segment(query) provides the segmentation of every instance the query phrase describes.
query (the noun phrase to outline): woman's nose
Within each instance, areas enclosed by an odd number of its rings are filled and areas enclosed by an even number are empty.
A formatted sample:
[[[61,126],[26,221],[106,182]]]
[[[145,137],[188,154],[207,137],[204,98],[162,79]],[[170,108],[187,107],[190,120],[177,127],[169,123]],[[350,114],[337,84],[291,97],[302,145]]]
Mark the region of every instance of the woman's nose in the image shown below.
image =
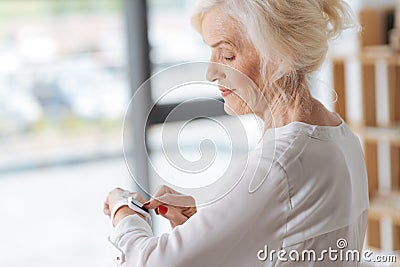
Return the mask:
[[[222,67],[220,64],[212,62],[210,62],[207,70],[206,79],[211,82],[214,82],[218,80],[222,80],[226,77]]]

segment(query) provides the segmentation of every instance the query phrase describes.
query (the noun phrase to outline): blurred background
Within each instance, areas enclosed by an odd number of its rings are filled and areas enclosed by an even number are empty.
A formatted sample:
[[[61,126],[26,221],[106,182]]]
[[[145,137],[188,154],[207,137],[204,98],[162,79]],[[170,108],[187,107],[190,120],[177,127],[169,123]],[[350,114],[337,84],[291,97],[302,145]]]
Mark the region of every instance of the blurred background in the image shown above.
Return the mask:
[[[208,60],[209,50],[203,43],[201,37],[190,27],[190,16],[194,0],[72,0],[1,0],[0,5],[0,211],[0,266],[8,267],[19,266],[113,266],[113,251],[106,239],[111,227],[107,219],[102,213],[103,201],[109,190],[115,187],[135,188],[123,156],[122,127],[124,116],[131,97],[137,87],[152,74],[179,63]],[[395,25],[395,1],[359,1],[348,1],[362,21],[365,31],[360,37],[355,31],[347,31],[339,39],[332,42],[330,54],[325,64],[312,83],[312,93],[332,110],[338,111],[359,134],[365,146],[370,178],[370,196],[377,200],[373,204],[366,247],[386,252],[400,250],[399,153],[398,103],[400,99],[397,63],[386,63],[395,56],[388,46],[390,42],[389,32]],[[131,170],[153,191],[144,152],[133,144],[138,168]],[[153,152],[152,156],[157,162],[159,123],[165,116],[160,112],[155,114],[146,139]],[[184,100],[204,93],[196,92],[192,94],[176,95],[163,100],[159,110],[170,109]],[[148,101],[154,101],[164,92],[162,86],[153,84]],[[169,225],[155,217],[154,230],[158,234],[169,230]],[[258,127],[252,118],[244,118],[249,133]],[[197,133],[209,126],[200,123],[193,126],[192,133]],[[215,107],[209,115],[222,116],[221,107]],[[218,91],[205,94],[218,99]],[[367,81],[366,73],[379,78]],[[197,146],[188,145],[187,150],[198,150]],[[385,94],[383,88],[397,88]],[[212,125],[208,127],[209,134],[213,135]],[[196,140],[200,140],[205,136],[196,135]],[[365,57],[369,63],[363,64]]]

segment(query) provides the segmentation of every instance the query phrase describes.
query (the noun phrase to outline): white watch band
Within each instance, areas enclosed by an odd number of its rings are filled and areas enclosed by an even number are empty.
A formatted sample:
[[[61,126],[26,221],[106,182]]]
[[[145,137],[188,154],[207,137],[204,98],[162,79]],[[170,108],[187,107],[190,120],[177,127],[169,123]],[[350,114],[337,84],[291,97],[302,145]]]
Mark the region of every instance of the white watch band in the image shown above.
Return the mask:
[[[152,226],[152,222],[150,214],[141,209],[129,201],[129,198],[125,198],[117,202],[112,209],[110,219],[111,217],[111,223],[113,222],[114,218],[115,215],[118,210],[119,209],[124,206],[128,206],[129,208],[142,215],[145,217],[147,224],[148,222],[150,226]]]
[[[152,226],[152,222],[150,214],[141,209],[134,204],[130,201],[128,201],[128,204],[129,208],[140,214],[144,216],[147,222],[148,222],[150,226]]]
[[[116,213],[121,207],[126,206],[130,206],[128,205],[128,201],[127,199],[123,199],[123,200],[118,201],[114,206],[111,212],[111,217],[110,215],[111,221],[112,223],[114,219],[114,217]]]

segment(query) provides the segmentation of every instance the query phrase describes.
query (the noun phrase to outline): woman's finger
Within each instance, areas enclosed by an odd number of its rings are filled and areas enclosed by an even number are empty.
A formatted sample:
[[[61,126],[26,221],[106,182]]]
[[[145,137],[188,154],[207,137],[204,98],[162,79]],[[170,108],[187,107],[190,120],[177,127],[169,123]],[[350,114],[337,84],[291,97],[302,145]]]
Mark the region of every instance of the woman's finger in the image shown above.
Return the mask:
[[[146,207],[146,208],[155,209],[162,203],[163,203],[176,206],[186,206],[193,205],[195,204],[190,201],[185,200],[186,196],[165,185],[162,185],[155,193],[150,201],[145,203]],[[185,197],[181,200],[180,198],[181,196]]]
[[[159,188],[153,196],[152,199],[158,199],[166,195],[176,195],[176,196],[180,195],[184,196],[184,195],[165,185],[164,185],[160,187]]]
[[[134,198],[143,204],[147,201],[138,193],[135,193],[133,196]]]
[[[182,210],[182,212],[185,216],[189,218],[194,215],[197,211],[197,209],[194,205],[194,207],[189,207]]]
[[[171,222],[171,226],[175,226],[180,225],[184,223],[188,220],[188,219],[189,218],[182,214],[180,210],[172,206],[169,206],[163,205],[158,208],[159,212],[160,215],[167,219]]]
[[[195,201],[193,197],[186,195],[178,194],[174,194],[168,193],[159,197],[158,200],[165,203],[169,205],[180,207],[191,207],[195,206]]]
[[[104,202],[103,211],[105,215],[110,216],[111,216],[111,211],[110,211],[108,203]]]
[[[153,199],[149,201],[145,203],[144,202],[144,206],[148,209],[156,209],[161,205],[166,204],[168,203],[164,203],[156,199]]]
[[[156,197],[149,201],[149,202],[145,203],[146,208],[153,209],[154,209],[163,204],[179,207],[187,208],[190,207],[195,207],[195,201],[193,197],[184,195],[179,195],[168,193],[165,194],[161,196],[157,197]]]
[[[146,201],[137,193],[126,190],[119,188],[114,188],[108,195],[106,201],[108,204],[110,209],[112,209],[115,204],[119,201],[123,199],[127,199],[128,197],[133,196],[137,199],[139,198],[139,201],[143,203]]]
[[[181,195],[181,193],[176,191],[173,189],[165,185],[161,185],[163,186],[160,186],[154,195],[154,199],[155,198],[159,197],[167,193],[179,195]]]

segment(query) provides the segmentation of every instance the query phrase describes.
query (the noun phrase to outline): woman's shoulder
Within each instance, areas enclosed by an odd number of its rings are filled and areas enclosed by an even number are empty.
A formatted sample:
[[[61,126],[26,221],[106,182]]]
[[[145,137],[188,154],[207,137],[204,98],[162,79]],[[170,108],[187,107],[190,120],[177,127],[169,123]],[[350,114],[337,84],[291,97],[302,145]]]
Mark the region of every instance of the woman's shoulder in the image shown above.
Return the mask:
[[[274,190],[281,184],[285,184],[291,209],[291,216],[296,219],[288,221],[286,244],[293,244],[340,228],[350,224],[368,207],[368,196],[366,172],[362,150],[359,140],[345,124],[337,128],[319,127],[309,128],[301,127],[282,132],[274,136],[263,139],[263,144],[258,146],[251,154],[254,162],[263,162],[270,167],[268,178],[263,188]],[[308,236],[297,236],[297,229],[302,226],[306,226],[311,230]],[[323,227],[318,225],[321,221],[325,222]],[[257,174],[256,177],[264,178]]]
[[[287,163],[287,159],[295,160],[302,152],[308,141],[308,136],[299,132],[294,131],[281,134],[277,135],[275,132],[269,131],[263,137],[257,145],[254,150],[250,151],[249,154],[251,159],[256,160],[260,158],[271,162],[275,162],[279,165],[285,166]]]
[[[255,157],[267,157],[272,159],[284,167],[299,159],[303,156],[312,157],[320,157],[324,155],[328,156],[335,152],[342,153],[338,150],[345,150],[350,148],[342,144],[347,144],[354,148],[353,146],[360,147],[358,139],[347,124],[343,121],[338,127],[311,125],[300,122],[294,122],[284,126],[267,130],[255,149],[250,153]]]

